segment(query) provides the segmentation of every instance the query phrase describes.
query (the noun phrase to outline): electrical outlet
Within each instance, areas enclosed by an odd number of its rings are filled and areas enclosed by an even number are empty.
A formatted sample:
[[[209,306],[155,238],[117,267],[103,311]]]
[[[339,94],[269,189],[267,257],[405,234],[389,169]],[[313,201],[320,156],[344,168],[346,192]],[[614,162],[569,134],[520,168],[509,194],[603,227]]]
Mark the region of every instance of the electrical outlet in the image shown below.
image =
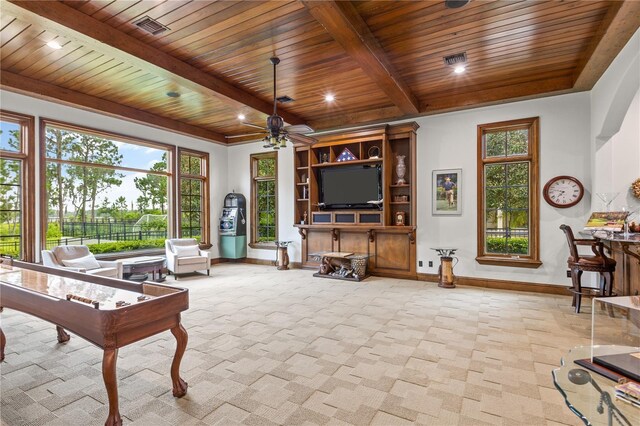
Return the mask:
[[[433,261],[429,261],[428,264],[429,267],[433,267]]]
[[[571,271],[569,270],[567,270],[566,273],[567,278],[571,278]]]
[[[423,261],[419,261],[419,262],[418,266],[421,267],[423,266]]]

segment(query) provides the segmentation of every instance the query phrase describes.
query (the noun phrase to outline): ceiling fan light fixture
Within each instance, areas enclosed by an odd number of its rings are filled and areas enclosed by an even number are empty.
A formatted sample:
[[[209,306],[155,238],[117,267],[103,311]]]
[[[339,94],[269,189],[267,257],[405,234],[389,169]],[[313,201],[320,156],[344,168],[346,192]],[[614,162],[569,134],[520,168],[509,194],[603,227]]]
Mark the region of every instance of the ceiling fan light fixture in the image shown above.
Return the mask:
[[[263,140],[263,148],[271,148],[272,146],[270,142],[270,138],[267,136],[265,136]]]
[[[259,129],[267,134],[262,140],[264,148],[278,149],[287,147],[287,142],[291,142],[289,135],[293,135],[301,133],[309,133],[314,131],[308,125],[301,124],[286,126],[284,120],[277,112],[277,106],[278,102],[290,102],[294,100],[287,96],[277,97],[277,66],[280,62],[280,58],[272,57],[269,62],[273,65],[273,113],[266,118],[266,127],[244,122],[245,115],[240,113],[237,117],[241,121],[243,125]],[[307,138],[302,135],[298,135],[304,143],[311,138]],[[255,136],[255,134],[239,135],[233,137]]]
[[[271,133],[275,135],[275,136],[279,135],[281,131],[284,126],[284,120],[279,116],[275,114],[270,116],[267,119],[267,126]]]

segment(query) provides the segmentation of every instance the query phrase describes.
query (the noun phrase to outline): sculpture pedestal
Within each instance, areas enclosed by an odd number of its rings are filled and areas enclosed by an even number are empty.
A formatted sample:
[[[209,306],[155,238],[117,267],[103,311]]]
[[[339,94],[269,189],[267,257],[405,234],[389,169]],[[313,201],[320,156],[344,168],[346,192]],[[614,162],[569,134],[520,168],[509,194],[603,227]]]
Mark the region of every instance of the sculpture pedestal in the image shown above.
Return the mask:
[[[453,273],[453,259],[454,259],[453,255],[457,249],[453,248],[432,248],[432,250],[435,250],[440,257],[441,263],[438,270],[439,279],[438,286],[444,288],[455,288],[455,276]]]
[[[289,261],[290,261],[288,254],[288,246],[292,241],[277,241],[275,242],[277,249],[277,255],[275,264],[276,264],[278,270],[288,270]]]

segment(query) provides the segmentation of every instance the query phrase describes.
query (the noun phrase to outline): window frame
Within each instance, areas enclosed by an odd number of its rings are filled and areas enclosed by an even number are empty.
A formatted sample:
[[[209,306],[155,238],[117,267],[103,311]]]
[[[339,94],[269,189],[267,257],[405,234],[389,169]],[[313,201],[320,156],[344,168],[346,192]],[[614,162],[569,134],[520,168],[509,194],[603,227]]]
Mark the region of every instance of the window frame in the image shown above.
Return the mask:
[[[257,225],[259,221],[257,217],[257,182],[273,180],[275,184],[275,237],[274,241],[277,241],[279,237],[279,229],[278,201],[279,197],[278,192],[278,151],[258,153],[250,155],[251,191],[251,197],[250,206],[251,210],[250,233],[250,239],[249,246],[255,249],[276,250],[276,246],[271,242],[257,242]],[[267,158],[273,158],[275,161],[275,173],[274,177],[261,177],[257,176],[257,171],[258,161]]]
[[[69,131],[73,131],[88,134],[115,141],[159,149],[167,151],[167,172],[153,172],[159,175],[166,175],[168,180],[167,189],[167,215],[168,219],[167,230],[167,237],[172,239],[176,234],[176,214],[177,210],[176,201],[176,170],[177,146],[133,137],[117,133],[41,117],[39,121],[39,169],[40,175],[39,179],[40,189],[39,199],[40,205],[40,247],[45,250],[48,219],[47,214],[42,214],[43,209],[48,209],[48,203],[46,191],[47,161],[61,164],[87,166],[85,163],[68,160],[46,158],[46,127],[50,126]],[[147,173],[149,170],[120,166],[101,165],[97,164],[93,167]],[[117,253],[108,253],[112,255]]]
[[[176,197],[177,219],[177,234],[182,238],[182,196],[181,184],[183,179],[197,179],[202,181],[201,221],[201,234],[200,238],[202,243],[210,243],[211,236],[210,227],[210,200],[209,165],[209,153],[178,147],[176,164],[177,166],[177,182]],[[201,158],[201,175],[196,175],[182,173],[181,166],[181,159],[183,154],[189,156]]]
[[[503,266],[531,268],[537,268],[541,266],[539,251],[539,234],[540,230],[539,205],[539,116],[521,119],[477,125],[477,254],[476,261],[481,264]],[[529,255],[519,255],[487,253],[485,249],[486,196],[485,191],[485,166],[491,164],[502,164],[521,163],[526,161],[529,165]],[[485,133],[526,129],[528,133],[528,150],[526,155],[516,155],[505,157],[486,157],[485,146]]]
[[[21,214],[20,247],[21,259],[28,262],[35,262],[35,201],[36,197],[35,176],[35,117],[30,115],[0,109],[0,120],[17,124],[21,127],[21,145],[20,150],[16,152],[0,150],[3,158],[21,161]]]

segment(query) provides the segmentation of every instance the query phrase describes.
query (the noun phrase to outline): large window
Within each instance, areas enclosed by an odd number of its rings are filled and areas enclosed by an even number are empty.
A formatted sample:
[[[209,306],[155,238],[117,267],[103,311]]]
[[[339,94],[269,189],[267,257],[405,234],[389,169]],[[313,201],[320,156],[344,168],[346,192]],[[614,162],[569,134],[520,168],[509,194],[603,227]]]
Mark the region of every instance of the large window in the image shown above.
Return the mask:
[[[208,154],[200,152],[183,149],[179,149],[179,191],[180,199],[179,228],[181,237],[189,237],[194,238],[199,241],[208,242],[210,237],[209,228],[208,196],[209,192],[208,179]]]
[[[0,110],[0,254],[28,261],[33,261],[34,253],[33,243],[34,239],[34,230],[35,190],[33,165],[34,145],[34,117]]]
[[[510,266],[533,267],[540,267],[538,241],[538,118],[532,118],[505,122],[478,125],[478,258],[478,263]]]
[[[274,244],[267,244],[277,240],[277,152],[272,152],[268,153],[251,155],[251,172],[252,178],[251,201],[252,218],[251,223],[251,246],[259,249],[261,245],[265,248],[275,248]]]
[[[173,211],[171,207],[171,164],[174,148],[169,146],[127,138],[90,129],[81,128],[58,122],[44,121],[42,127],[42,156],[41,167],[43,179],[42,216],[42,231],[43,247],[50,248],[54,246],[79,244],[88,245],[91,251],[96,254],[158,248],[164,247],[164,241],[171,233]]]

